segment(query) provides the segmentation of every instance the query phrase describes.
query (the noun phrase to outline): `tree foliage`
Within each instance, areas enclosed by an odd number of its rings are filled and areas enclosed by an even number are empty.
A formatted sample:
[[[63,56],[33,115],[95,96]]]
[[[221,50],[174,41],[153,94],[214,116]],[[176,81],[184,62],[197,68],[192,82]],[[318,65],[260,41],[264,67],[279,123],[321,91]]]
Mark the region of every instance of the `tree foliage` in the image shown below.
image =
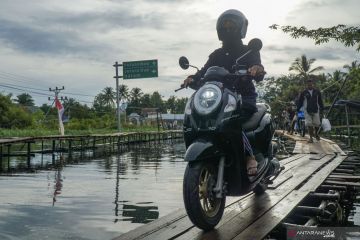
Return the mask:
[[[34,101],[32,97],[32,96],[27,93],[23,93],[19,95],[17,95],[17,97],[14,101],[21,105],[26,106],[34,106]]]
[[[274,24],[269,27],[275,30],[280,29],[285,33],[289,33],[291,37],[296,38],[304,37],[309,38],[315,40],[315,44],[318,45],[329,42],[330,39],[343,43],[347,47],[356,46],[356,50],[360,52],[360,27],[348,26],[340,24],[332,27],[326,28],[308,29],[304,26],[298,27],[286,25],[287,26],[281,26]]]
[[[30,113],[26,111],[26,109],[21,106],[18,106],[14,104],[11,100],[11,96],[9,95],[2,95],[0,92],[0,128],[24,128],[32,125],[33,121],[32,117]]]

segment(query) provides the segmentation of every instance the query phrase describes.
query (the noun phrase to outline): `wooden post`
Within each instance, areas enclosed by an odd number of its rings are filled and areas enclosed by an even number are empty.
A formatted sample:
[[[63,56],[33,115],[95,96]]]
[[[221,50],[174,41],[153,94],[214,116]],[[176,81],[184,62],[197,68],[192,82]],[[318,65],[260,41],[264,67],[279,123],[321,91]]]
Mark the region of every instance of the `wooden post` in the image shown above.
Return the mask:
[[[348,111],[348,107],[346,103],[345,105],[346,121],[347,127],[348,143],[348,147],[352,146],[351,145],[350,132],[349,122]]]
[[[72,157],[72,139],[69,139],[68,146],[68,153],[70,160]]]
[[[42,155],[44,151],[43,147],[44,149],[44,140],[42,138],[41,145],[41,151]]]
[[[27,142],[27,164],[28,168],[30,168],[30,164],[31,160],[30,162],[31,158],[31,142]]]
[[[52,152],[54,153],[56,149],[55,150],[56,146],[56,140],[53,140],[52,143]]]
[[[3,147],[4,146],[0,145],[0,172],[2,172],[2,156],[3,158],[2,154],[3,156],[2,151]]]
[[[11,144],[8,144],[7,147],[8,161],[8,171],[10,168],[10,154]]]

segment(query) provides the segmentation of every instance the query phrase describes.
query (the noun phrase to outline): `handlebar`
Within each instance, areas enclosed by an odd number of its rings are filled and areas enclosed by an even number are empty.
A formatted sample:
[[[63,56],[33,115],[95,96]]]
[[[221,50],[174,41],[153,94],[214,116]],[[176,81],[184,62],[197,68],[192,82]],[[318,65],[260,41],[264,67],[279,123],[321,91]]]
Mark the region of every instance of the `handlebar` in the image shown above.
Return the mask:
[[[230,73],[225,76],[224,77],[222,81],[225,84],[235,84],[235,82],[240,80],[245,77],[254,77],[251,75],[247,72],[247,73],[238,74],[234,74]],[[179,89],[173,90],[176,92],[188,87],[186,87],[183,85],[185,84],[181,84]],[[204,78],[203,77],[200,81],[204,82],[202,84],[206,82]],[[229,82],[230,81],[232,82]]]
[[[176,92],[185,88],[182,83],[181,87],[173,91],[175,91]]]

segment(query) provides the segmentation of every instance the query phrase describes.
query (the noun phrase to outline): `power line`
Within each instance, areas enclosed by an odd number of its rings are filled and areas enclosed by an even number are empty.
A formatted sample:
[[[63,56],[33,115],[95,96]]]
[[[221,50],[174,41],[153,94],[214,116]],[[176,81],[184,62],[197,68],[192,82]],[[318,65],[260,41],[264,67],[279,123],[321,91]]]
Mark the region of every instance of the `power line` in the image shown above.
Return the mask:
[[[54,96],[52,95],[43,93],[32,91],[26,89],[15,87],[9,86],[2,84],[0,84],[1,89],[2,88],[6,88],[11,89],[24,93],[31,93],[37,95],[39,95],[45,97]],[[94,102],[86,101],[82,100],[74,99],[75,101],[80,102],[87,103],[91,103],[91,104]],[[12,92],[8,91],[6,92],[10,93]]]
[[[4,87],[6,88],[13,89],[25,92],[29,92],[35,94],[47,96],[51,96],[53,95],[38,92],[32,91],[29,90],[16,87],[9,86],[2,84],[0,84],[0,87]]]
[[[33,81],[38,81],[40,80],[30,78],[22,75],[10,73],[8,72],[0,71],[0,75],[1,75],[12,78],[14,80],[20,81],[23,82],[29,82],[24,80],[22,79],[27,79]]]
[[[1,83],[11,86],[24,88],[29,89],[31,89],[41,91],[48,92],[48,90],[47,90],[36,88],[26,86],[22,86],[18,85],[5,82],[0,82]],[[1,75],[0,78],[2,78]]]
[[[15,74],[7,73],[0,71],[0,77],[1,79],[15,81],[29,83],[29,81],[25,81],[21,79],[21,81]],[[70,95],[81,96],[95,97],[95,95],[86,94],[82,93],[67,92],[63,92]],[[29,87],[25,86],[27,88],[33,89],[34,90],[45,91],[47,92],[48,90],[36,88]],[[6,84],[19,87],[24,87],[14,84],[6,83]],[[26,79],[28,79],[33,81],[37,81],[37,80],[29,78]],[[26,78],[20,75],[18,76],[21,76],[22,78]],[[15,76],[10,76],[13,75]]]

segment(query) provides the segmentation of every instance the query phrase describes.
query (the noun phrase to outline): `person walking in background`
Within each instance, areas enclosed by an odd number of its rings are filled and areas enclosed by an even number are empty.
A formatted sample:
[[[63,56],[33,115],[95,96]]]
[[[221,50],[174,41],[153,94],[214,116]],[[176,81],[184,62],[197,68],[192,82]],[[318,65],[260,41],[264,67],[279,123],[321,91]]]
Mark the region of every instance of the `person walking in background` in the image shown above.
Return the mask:
[[[294,131],[295,125],[297,118],[296,110],[296,106],[294,102],[290,102],[290,106],[288,108],[289,118],[290,122],[289,127],[289,134],[292,135]]]
[[[298,103],[297,107],[297,111],[301,111],[300,110],[302,106],[304,110],[305,120],[305,126],[308,127],[309,134],[310,136],[309,143],[313,142],[314,135],[319,142],[320,138],[318,132],[319,128],[321,124],[320,119],[320,112],[322,112],[324,107],[321,95],[321,93],[318,89],[314,88],[314,80],[311,76],[307,81],[307,87],[301,94]]]

